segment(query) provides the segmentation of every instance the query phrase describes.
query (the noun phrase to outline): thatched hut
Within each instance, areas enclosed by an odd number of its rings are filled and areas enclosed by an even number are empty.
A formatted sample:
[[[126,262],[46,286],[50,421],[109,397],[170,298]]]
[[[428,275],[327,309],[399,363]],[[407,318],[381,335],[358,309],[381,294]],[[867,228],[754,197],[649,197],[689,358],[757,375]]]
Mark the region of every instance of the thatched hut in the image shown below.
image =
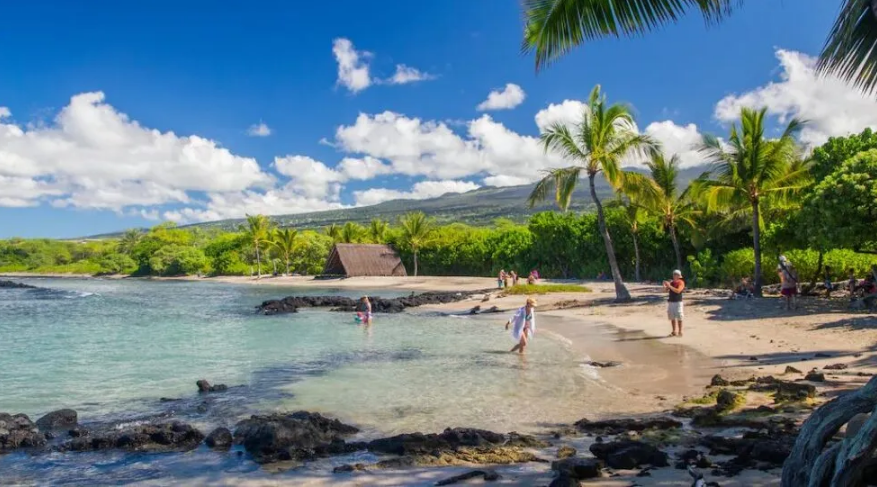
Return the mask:
[[[337,243],[333,248],[327,260],[324,270],[323,275],[352,277],[357,276],[407,276],[406,270],[397,252],[391,247],[387,245],[371,244],[351,244]]]

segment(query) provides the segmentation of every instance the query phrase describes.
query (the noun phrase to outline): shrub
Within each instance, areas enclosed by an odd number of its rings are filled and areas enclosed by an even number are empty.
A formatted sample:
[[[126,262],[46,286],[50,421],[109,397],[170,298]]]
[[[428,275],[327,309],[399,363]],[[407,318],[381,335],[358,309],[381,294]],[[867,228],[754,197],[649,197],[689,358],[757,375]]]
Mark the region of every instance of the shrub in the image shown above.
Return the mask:
[[[513,295],[547,294],[552,293],[588,293],[592,290],[584,286],[572,284],[525,284],[510,287],[504,290],[504,294]]]

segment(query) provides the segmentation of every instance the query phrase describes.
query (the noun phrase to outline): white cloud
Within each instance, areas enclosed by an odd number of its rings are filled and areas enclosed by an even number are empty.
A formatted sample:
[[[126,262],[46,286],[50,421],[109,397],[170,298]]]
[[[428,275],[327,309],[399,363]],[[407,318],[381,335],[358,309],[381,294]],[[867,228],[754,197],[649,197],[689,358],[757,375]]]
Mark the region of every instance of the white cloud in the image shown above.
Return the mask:
[[[205,221],[211,221],[229,218],[242,218],[247,214],[264,214],[269,215],[288,214],[344,208],[340,202],[333,202],[301,195],[294,187],[286,186],[281,188],[273,189],[262,192],[248,190],[234,193],[209,193],[209,200],[202,207],[189,207],[162,212],[163,219],[180,223],[191,223]]]
[[[652,136],[661,143],[664,154],[668,156],[678,155],[680,159],[680,167],[685,168],[704,164],[703,156],[699,153],[698,148],[702,141],[702,135],[695,124],[678,125],[672,121],[653,122],[646,127],[645,133]]]
[[[587,106],[584,102],[576,100],[565,100],[559,104],[551,104],[546,108],[539,111],[535,117],[536,124],[540,132],[544,132],[554,125],[558,123],[566,125],[571,125],[579,123],[582,119]]]
[[[371,179],[379,175],[391,174],[393,171],[392,167],[373,157],[367,156],[363,158],[344,157],[337,167],[343,175],[348,179],[361,180],[366,180]]]
[[[303,195],[310,198],[331,199],[337,199],[341,188],[341,183],[346,181],[346,177],[340,172],[327,166],[323,163],[306,156],[287,156],[275,158],[274,167],[279,173],[290,178],[290,184]]]
[[[144,127],[105,103],[103,92],[74,95],[51,123],[22,127],[10,122],[0,121],[0,176],[19,179],[21,187],[30,188],[27,196],[16,197],[31,205],[51,196],[54,205],[118,210],[128,205],[159,204],[187,201],[187,191],[223,192],[271,186],[275,179],[262,171],[255,159],[233,154],[214,141],[197,136],[183,136]],[[18,206],[22,201],[12,201]]]
[[[272,131],[268,125],[263,122],[258,123],[250,126],[247,131],[247,135],[257,137],[266,137],[271,135]]]
[[[391,77],[384,81],[389,84],[404,84],[428,80],[435,79],[435,76],[412,67],[407,66],[403,64],[396,65],[396,70],[392,77]]]
[[[370,53],[363,51],[356,51],[351,41],[345,38],[338,38],[333,41],[333,53],[338,64],[338,78],[337,83],[344,86],[354,94],[369,87],[372,83],[367,60],[371,56]]]
[[[10,111],[7,107],[1,106],[0,107],[0,119],[6,118],[11,116],[11,112]]]
[[[477,106],[478,111],[498,110],[515,108],[523,102],[525,98],[525,91],[519,86],[509,82],[502,91],[498,90],[494,90],[490,92],[486,100]]]
[[[809,121],[800,136],[802,142],[811,147],[820,145],[832,136],[841,136],[860,131],[867,127],[877,127],[877,99],[864,94],[835,76],[821,76],[814,69],[815,59],[799,52],[778,49],[776,55],[782,69],[779,81],[770,83],[743,94],[727,96],[716,104],[715,117],[724,122],[732,122],[738,119],[741,107],[767,107],[769,113],[778,117],[783,124],[793,117],[798,117]]]
[[[385,188],[374,188],[362,191],[354,191],[354,198],[357,206],[365,206],[372,205],[391,200],[402,199],[411,199],[418,200],[438,197],[448,193],[460,193],[475,190],[481,186],[471,182],[450,180],[443,180],[441,181],[423,181],[414,184],[410,191],[403,191]]]

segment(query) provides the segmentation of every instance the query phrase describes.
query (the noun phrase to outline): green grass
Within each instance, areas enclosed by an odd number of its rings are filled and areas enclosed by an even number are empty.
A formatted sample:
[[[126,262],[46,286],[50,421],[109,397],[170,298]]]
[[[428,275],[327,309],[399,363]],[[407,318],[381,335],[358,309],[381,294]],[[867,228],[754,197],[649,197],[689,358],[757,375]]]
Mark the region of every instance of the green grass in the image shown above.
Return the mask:
[[[551,284],[535,285],[525,284],[511,287],[504,290],[504,294],[509,295],[527,295],[536,294],[538,295],[552,293],[588,293],[592,290],[584,286],[569,284]]]

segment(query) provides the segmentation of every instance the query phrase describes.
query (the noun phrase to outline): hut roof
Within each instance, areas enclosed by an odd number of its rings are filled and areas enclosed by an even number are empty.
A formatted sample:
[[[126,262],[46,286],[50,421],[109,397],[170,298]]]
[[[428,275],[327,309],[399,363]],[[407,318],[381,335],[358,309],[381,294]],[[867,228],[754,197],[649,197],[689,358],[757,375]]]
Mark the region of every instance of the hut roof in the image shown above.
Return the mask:
[[[358,276],[408,276],[397,252],[390,245],[368,244],[351,244],[337,243],[333,248],[327,260],[323,274],[328,275],[341,275],[349,277]]]

